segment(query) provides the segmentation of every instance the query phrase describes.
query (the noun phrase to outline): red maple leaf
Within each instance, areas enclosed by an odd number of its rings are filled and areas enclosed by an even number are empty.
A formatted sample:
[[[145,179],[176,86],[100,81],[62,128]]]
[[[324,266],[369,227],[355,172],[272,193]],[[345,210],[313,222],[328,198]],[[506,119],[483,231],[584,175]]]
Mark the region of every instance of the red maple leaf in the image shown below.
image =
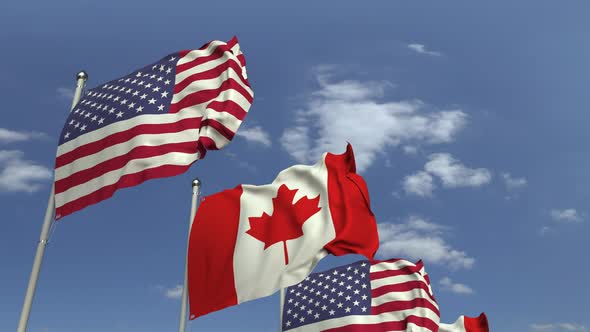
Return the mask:
[[[269,215],[265,212],[259,217],[249,217],[250,228],[247,233],[265,244],[264,250],[278,242],[283,242],[285,260],[285,264],[288,265],[288,255],[286,241],[298,238],[303,236],[302,226],[309,218],[321,210],[319,206],[319,195],[311,200],[306,196],[301,198],[294,204],[292,203],[298,189],[291,190],[284,184],[279,187],[277,196],[272,199],[273,205],[273,214]]]

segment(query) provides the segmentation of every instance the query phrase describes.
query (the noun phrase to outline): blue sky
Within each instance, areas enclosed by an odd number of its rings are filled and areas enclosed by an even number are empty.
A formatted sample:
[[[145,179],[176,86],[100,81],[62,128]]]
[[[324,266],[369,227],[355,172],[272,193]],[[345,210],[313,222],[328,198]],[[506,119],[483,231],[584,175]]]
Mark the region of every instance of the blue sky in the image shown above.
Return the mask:
[[[64,218],[57,226],[47,250],[29,325],[29,332],[176,331],[179,307],[174,288],[182,281],[192,177],[201,177],[205,195],[242,183],[263,184],[273,180],[277,172],[296,163],[314,163],[321,151],[343,152],[346,140],[352,141],[361,171],[367,181],[382,240],[379,257],[424,258],[444,320],[451,323],[461,314],[487,313],[493,331],[590,331],[590,289],[584,285],[590,278],[587,254],[589,179],[588,141],[590,66],[588,3],[581,1],[533,1],[478,3],[470,1],[426,2],[374,1],[370,5],[352,1],[224,3],[129,1],[124,2],[60,1],[11,2],[0,5],[0,40],[2,51],[0,146],[0,330],[14,330],[17,324],[47,200],[58,135],[66,119],[76,72],[84,68],[89,74],[88,88],[120,76],[174,51],[199,47],[211,39],[228,40],[236,34],[244,51],[255,99],[239,136],[224,150],[210,153],[182,176],[151,181],[116,193],[113,198]],[[279,325],[279,300],[276,295],[207,315],[189,323],[189,331],[229,330],[276,331]],[[324,258],[316,271],[358,260],[358,256]]]

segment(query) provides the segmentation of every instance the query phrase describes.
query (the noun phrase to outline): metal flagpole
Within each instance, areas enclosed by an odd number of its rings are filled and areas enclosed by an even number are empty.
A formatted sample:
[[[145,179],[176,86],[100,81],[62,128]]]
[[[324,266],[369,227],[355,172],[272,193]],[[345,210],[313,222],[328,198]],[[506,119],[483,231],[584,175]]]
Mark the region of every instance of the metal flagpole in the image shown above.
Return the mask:
[[[188,272],[187,263],[185,260],[185,268],[183,289],[181,301],[181,308],[179,320],[179,332],[185,332],[186,328],[187,314],[187,305],[188,299],[187,292]],[[200,194],[200,190],[201,182],[197,177],[192,182],[193,193],[192,198],[190,215],[188,236],[190,239],[190,234],[198,203],[198,197]],[[188,240],[187,242],[187,258],[188,256]]]
[[[39,241],[37,247],[32,269],[24,302],[22,309],[17,332],[26,332],[29,317],[38,279],[39,274],[44,255],[45,250],[49,237],[49,232],[51,227],[53,214],[55,206],[54,197],[54,187],[52,183],[52,188],[50,194]],[[80,98],[88,76],[85,71],[81,71],[76,75],[77,83],[70,111],[75,107]]]

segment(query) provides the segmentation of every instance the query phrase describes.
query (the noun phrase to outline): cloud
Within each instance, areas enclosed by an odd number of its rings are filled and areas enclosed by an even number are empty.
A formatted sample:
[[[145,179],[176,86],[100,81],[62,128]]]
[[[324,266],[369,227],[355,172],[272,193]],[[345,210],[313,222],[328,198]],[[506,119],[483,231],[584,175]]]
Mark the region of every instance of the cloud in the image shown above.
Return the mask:
[[[442,56],[442,53],[435,51],[433,51],[427,50],[425,45],[416,43],[412,43],[407,45],[408,48],[420,54],[422,54],[434,56]]]
[[[44,182],[52,179],[53,173],[51,170],[45,167],[23,159],[24,152],[15,150],[0,150],[0,192],[27,192],[31,193],[39,190],[43,186],[38,182]]]
[[[272,144],[269,134],[260,127],[256,125],[255,127],[239,129],[236,133],[236,135],[242,137],[248,141],[259,144],[265,147],[270,147]]]
[[[575,222],[582,221],[581,217],[578,213],[576,209],[570,208],[569,209],[565,209],[561,210],[557,209],[552,209],[550,213],[552,218],[556,221],[565,222]]]
[[[530,330],[533,331],[552,332],[573,331],[588,331],[587,327],[583,325],[572,323],[549,323],[545,324],[530,324]]]
[[[359,171],[365,170],[375,162],[379,155],[385,153],[387,148],[402,145],[438,144],[452,142],[457,132],[465,126],[467,115],[460,110],[433,110],[420,100],[382,101],[387,90],[391,88],[391,83],[387,82],[347,80],[334,82],[330,81],[330,68],[325,66],[316,70],[316,77],[320,89],[308,95],[304,108],[295,111],[295,124],[284,131],[280,139],[281,145],[296,160],[303,163],[312,163],[318,160],[324,152],[338,153],[344,150],[347,142],[351,142],[355,150],[356,161]]]
[[[72,100],[74,96],[74,90],[70,88],[62,87],[58,87],[56,90],[57,96],[62,99]]]
[[[447,153],[437,153],[429,155],[429,161],[424,165],[424,170],[405,177],[403,181],[403,187],[406,194],[418,195],[423,197],[432,195],[435,188],[434,177],[440,178],[443,187],[449,188],[464,187],[477,187],[489,183],[492,178],[492,174],[488,169],[482,168],[472,169],[465,166],[458,160]]]
[[[24,131],[15,131],[3,128],[0,128],[0,143],[8,143],[22,141],[28,141],[34,139],[44,139],[48,137],[46,134],[32,131],[28,132]]]
[[[425,164],[424,169],[431,174],[435,175],[441,179],[443,186],[451,188],[456,187],[477,187],[489,183],[492,178],[491,172],[484,168],[472,169],[465,166],[455,159],[448,153],[437,153],[429,156],[430,161]]]
[[[417,154],[418,150],[419,149],[415,146],[407,145],[403,147],[404,154],[405,153],[409,155],[413,155]]]
[[[468,269],[474,265],[475,259],[469,256],[463,251],[457,250],[453,248],[445,241],[444,237],[450,231],[445,227],[416,216],[411,216],[403,223],[382,223],[378,224],[379,235],[380,239],[380,248],[377,254],[386,259],[396,257],[410,258],[415,260],[422,259],[429,263],[447,266],[453,269],[463,268]]]
[[[428,173],[423,171],[420,171],[416,173],[405,177],[403,183],[403,187],[406,194],[412,194],[424,197],[427,196],[432,196],[432,193],[435,188],[433,181],[433,177]]]
[[[524,178],[513,178],[510,173],[502,173],[501,175],[508,190],[514,190],[522,188],[526,186],[528,181]]]
[[[454,283],[450,278],[446,277],[442,279],[439,282],[443,290],[449,291],[458,294],[463,294],[467,295],[475,293],[474,292],[474,290],[468,286],[464,284],[458,283]]]
[[[171,288],[163,288],[162,286],[163,295],[168,298],[171,299],[180,299],[182,296],[183,289],[183,285],[179,284]]]

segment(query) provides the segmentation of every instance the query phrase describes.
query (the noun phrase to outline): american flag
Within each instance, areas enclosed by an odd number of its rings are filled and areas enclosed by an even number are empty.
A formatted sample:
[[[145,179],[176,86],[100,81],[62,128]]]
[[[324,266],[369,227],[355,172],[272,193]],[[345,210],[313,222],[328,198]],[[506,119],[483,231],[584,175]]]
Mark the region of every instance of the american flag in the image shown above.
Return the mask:
[[[196,50],[187,50],[171,54],[154,63],[135,71],[128,75],[88,90],[69,115],[60,137],[56,160],[54,185],[56,209],[55,218],[59,219],[85,207],[111,197],[118,189],[139,184],[149,179],[173,176],[185,172],[193,162],[204,157],[207,150],[221,149],[231,141],[248,111],[253,100],[253,92],[247,79],[244,56],[240,50],[236,37],[228,42],[213,41]]]
[[[362,331],[438,331],[440,316],[438,306],[432,293],[429,279],[420,260],[416,264],[400,259],[394,259],[385,261],[361,261],[348,265],[339,267],[320,273],[310,274],[302,283],[286,288],[282,316],[282,331],[312,332],[323,331],[337,332]]]

